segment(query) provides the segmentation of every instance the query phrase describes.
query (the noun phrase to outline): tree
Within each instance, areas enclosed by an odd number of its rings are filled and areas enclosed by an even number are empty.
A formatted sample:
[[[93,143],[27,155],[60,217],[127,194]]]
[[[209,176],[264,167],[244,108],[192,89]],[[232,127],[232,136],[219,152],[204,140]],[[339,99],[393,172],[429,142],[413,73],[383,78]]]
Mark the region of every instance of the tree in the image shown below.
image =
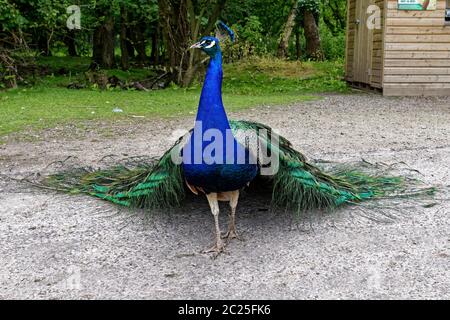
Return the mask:
[[[318,0],[300,0],[298,3],[297,22],[298,26],[303,27],[306,41],[306,56],[311,59],[316,60],[323,60],[324,56],[322,51],[319,30],[318,26],[320,17],[320,6]]]
[[[323,60],[323,53],[321,47],[321,42],[318,27],[316,21],[312,12],[307,10],[304,13],[304,31],[306,42],[306,54],[310,59],[317,60]]]
[[[92,0],[91,7],[96,8],[92,13],[87,14],[92,16],[88,18],[95,27],[93,38],[93,59],[94,65],[106,68],[110,68],[115,65],[115,58],[114,54],[116,33],[118,33],[120,39],[121,59],[120,64],[123,69],[127,69],[130,63],[130,59],[135,57],[135,50],[137,53],[137,60],[140,66],[144,66],[149,62],[146,53],[146,48],[149,37],[148,32],[149,26],[157,22],[158,16],[157,0]]]
[[[17,81],[21,79],[18,68],[19,64],[30,57],[29,52],[25,54],[19,54],[29,50],[24,37],[23,29],[27,27],[29,23],[19,10],[16,5],[10,3],[6,0],[0,0],[0,88],[17,88]]]
[[[115,36],[114,29],[114,16],[105,16],[102,23],[95,28],[93,38],[93,61],[97,65],[104,68],[111,68],[114,66],[115,62],[114,48],[115,46],[114,40]]]
[[[64,42],[66,45],[68,49],[68,54],[73,57],[78,56],[76,44],[76,31],[74,30],[69,30],[64,38]]]
[[[92,46],[93,50],[93,65],[91,66],[106,68],[112,68],[115,64],[115,23],[116,17],[120,15],[120,0],[115,0],[111,1],[105,0],[97,0],[99,1],[92,0],[95,1],[91,4],[93,15],[92,19],[94,23],[93,42]]]
[[[222,14],[223,18],[231,24],[234,25],[238,25],[242,26],[249,17],[256,17],[261,24],[261,32],[265,37],[267,43],[275,40],[277,46],[279,44],[276,38],[278,37],[286,21],[286,18],[289,14],[292,7],[292,1],[268,0],[228,0]]]
[[[295,32],[296,54],[319,60],[323,58],[319,28],[324,27],[326,32],[320,33],[324,38],[327,54],[340,46],[345,26],[346,6],[343,0],[293,0],[286,1],[274,0],[77,0],[0,0],[0,54],[3,54],[0,69],[0,81],[5,84],[4,78],[8,76],[8,87],[24,72],[35,72],[39,69],[28,61],[23,64],[23,57],[28,57],[65,52],[70,56],[85,56],[92,53],[93,67],[112,68],[116,66],[115,45],[120,44],[120,66],[125,70],[133,66],[142,67],[152,64],[165,66],[174,82],[184,87],[190,85],[197,76],[207,57],[202,55],[200,51],[188,50],[189,46],[204,35],[209,35],[215,30],[215,24],[219,18],[233,27],[237,34],[237,43],[232,47],[224,46],[224,61],[233,61],[255,55],[272,54],[287,58],[290,39]],[[75,3],[81,6],[81,30],[69,30],[66,25],[68,16],[67,8]],[[302,53],[301,45],[303,34],[306,40],[306,47]],[[24,53],[23,48],[28,48],[31,52]],[[319,15],[323,18],[319,26]]]
[[[284,27],[283,31],[281,35],[281,39],[278,47],[277,56],[280,58],[286,58],[288,53],[289,40],[291,36],[293,29],[295,25],[295,20],[297,15],[298,1],[299,0],[293,0],[292,7],[287,19],[287,21]]]
[[[323,21],[328,28],[331,32],[335,36],[345,30],[346,24],[346,15],[347,5],[346,1],[338,0],[321,0],[321,4],[320,11],[323,17]]]
[[[192,82],[196,74],[201,63],[200,55],[197,52],[188,50],[189,46],[202,35],[208,35],[214,30],[216,21],[217,21],[225,5],[226,0],[215,0],[211,1],[203,0],[158,0],[160,23],[162,28],[164,40],[167,51],[168,64],[174,75],[173,80],[178,84],[184,87],[189,86]]]
[[[121,13],[120,18],[121,16],[120,27],[120,37],[121,59],[121,66],[123,70],[128,70],[129,66],[129,46],[127,40],[127,31],[128,15],[127,8],[123,5],[121,5],[120,11]]]
[[[130,59],[136,58],[139,66],[144,66],[149,64],[150,60],[147,55],[147,46],[150,40],[154,38],[158,30],[158,5],[157,0],[121,0],[121,12],[126,11],[126,17],[121,15],[121,21],[126,18],[126,22],[125,25],[121,24],[121,28],[126,29],[126,31],[121,29],[123,33],[122,36],[122,45],[127,47],[128,55]],[[155,45],[151,51],[152,56],[157,53],[154,52],[159,50]],[[137,53],[135,58],[135,52]]]

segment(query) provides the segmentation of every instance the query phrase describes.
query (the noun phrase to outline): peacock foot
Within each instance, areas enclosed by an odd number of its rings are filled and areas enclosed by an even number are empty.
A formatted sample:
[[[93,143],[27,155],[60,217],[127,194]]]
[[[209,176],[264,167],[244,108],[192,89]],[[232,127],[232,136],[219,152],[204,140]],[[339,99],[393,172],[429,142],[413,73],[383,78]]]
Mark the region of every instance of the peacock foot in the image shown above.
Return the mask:
[[[224,242],[220,239],[220,241],[216,241],[216,243],[210,248],[202,251],[202,253],[206,254],[211,253],[213,254],[213,258],[217,258],[221,253],[225,253],[225,246]]]
[[[222,239],[226,239],[228,244],[229,240],[236,239],[241,241],[243,240],[240,235],[239,235],[235,229],[230,229],[227,233],[223,234],[222,235]]]

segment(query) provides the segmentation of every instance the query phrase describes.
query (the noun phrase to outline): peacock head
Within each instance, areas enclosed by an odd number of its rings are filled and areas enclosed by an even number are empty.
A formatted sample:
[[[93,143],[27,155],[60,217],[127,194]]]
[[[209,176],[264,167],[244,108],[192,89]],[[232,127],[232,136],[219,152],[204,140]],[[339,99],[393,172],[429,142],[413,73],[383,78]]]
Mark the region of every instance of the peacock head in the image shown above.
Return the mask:
[[[219,39],[211,36],[206,36],[201,38],[199,42],[196,43],[189,48],[194,49],[200,49],[211,57],[214,57],[217,53],[221,51],[219,43]]]

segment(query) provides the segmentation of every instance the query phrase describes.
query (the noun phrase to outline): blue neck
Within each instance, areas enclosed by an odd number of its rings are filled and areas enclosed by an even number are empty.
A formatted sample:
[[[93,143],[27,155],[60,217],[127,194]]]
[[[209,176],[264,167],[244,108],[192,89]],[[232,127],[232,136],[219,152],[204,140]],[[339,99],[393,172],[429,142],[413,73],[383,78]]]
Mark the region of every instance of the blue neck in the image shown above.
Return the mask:
[[[222,95],[222,80],[223,76],[222,65],[222,55],[219,49],[216,54],[211,59],[209,63],[200,99],[196,121],[201,121],[203,124],[203,131],[212,128],[218,129],[222,131],[230,128],[227,116],[223,106]]]

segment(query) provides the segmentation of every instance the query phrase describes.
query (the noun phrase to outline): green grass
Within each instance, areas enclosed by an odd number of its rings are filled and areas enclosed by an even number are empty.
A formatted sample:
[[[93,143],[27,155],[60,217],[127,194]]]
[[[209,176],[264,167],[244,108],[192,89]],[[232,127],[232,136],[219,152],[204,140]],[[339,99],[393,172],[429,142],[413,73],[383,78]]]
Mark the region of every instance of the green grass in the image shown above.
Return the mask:
[[[145,92],[140,91],[110,90],[102,91],[90,89],[76,90],[67,89],[63,86],[82,76],[90,60],[82,58],[73,59],[63,57],[39,62],[50,66],[53,71],[63,67],[67,70],[71,70],[71,75],[62,76],[53,75],[38,79],[34,86],[12,90],[0,93],[0,139],[8,134],[25,130],[50,128],[60,124],[73,123],[77,124],[87,120],[112,120],[117,121],[127,119],[131,116],[143,116],[148,119],[157,117],[164,118],[190,115],[194,117],[200,96],[201,84],[197,84],[188,89],[181,89],[174,86],[164,90]],[[259,59],[242,63],[226,65],[224,69],[224,103],[228,111],[236,111],[264,105],[281,105],[316,99],[313,94],[324,92],[346,92],[346,85],[340,80],[343,64],[330,62],[298,64],[300,63],[263,59]],[[136,79],[148,77],[152,70],[132,70],[128,72],[117,70],[110,70],[107,74],[114,74],[122,80]],[[114,107],[122,109],[122,113],[113,112]]]
[[[305,94],[314,94],[328,92],[348,92],[347,84],[342,80],[343,74],[343,63],[338,61],[336,62],[307,62],[287,61],[263,58],[257,58],[250,60],[234,64],[225,65],[224,70],[224,92],[246,95],[249,94],[253,95],[270,94],[274,96],[278,95],[286,97]]]

